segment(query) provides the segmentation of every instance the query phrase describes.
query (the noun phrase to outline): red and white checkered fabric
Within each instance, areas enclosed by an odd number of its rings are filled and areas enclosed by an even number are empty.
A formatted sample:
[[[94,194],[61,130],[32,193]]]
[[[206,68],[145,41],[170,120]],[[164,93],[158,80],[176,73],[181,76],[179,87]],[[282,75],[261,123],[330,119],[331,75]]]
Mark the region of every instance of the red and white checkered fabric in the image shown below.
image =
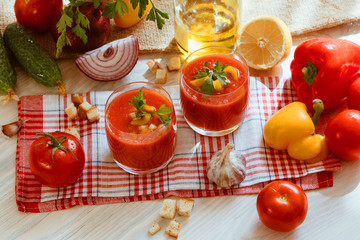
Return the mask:
[[[291,87],[290,80],[274,77],[266,78],[251,78],[250,90],[250,101],[245,119],[240,129],[229,135],[215,138],[201,136],[189,128],[183,117],[180,103],[178,86],[166,88],[172,97],[175,107],[178,123],[178,142],[174,158],[166,168],[156,173],[140,176],[128,174],[117,166],[113,160],[107,144],[104,122],[104,109],[107,98],[111,92],[91,92],[83,94],[86,101],[98,107],[101,115],[101,121],[92,124],[85,120],[68,120],[63,111],[71,101],[71,96],[48,95],[42,96],[27,96],[21,97],[18,105],[19,119],[28,120],[18,135],[16,162],[16,199],[19,211],[28,212],[41,212],[65,209],[77,205],[104,204],[157,199],[172,195],[182,197],[204,197],[258,193],[269,181],[280,179],[288,179],[293,181],[305,190],[314,189],[333,185],[332,171],[341,171],[340,161],[332,155],[324,161],[313,164],[307,164],[291,159],[285,151],[278,151],[265,147],[263,139],[263,127],[267,119],[286,104],[297,100],[296,93]],[[28,151],[31,144],[37,137],[35,133],[42,132],[62,131],[71,126],[76,126],[80,132],[82,142],[86,156],[86,164],[82,177],[73,185],[60,189],[49,188],[40,184],[31,173],[28,162]],[[242,152],[247,160],[247,175],[245,181],[239,186],[228,189],[220,189],[206,178],[206,166],[213,153],[221,149],[229,142],[234,143],[236,149]],[[317,127],[317,132],[322,133],[330,116],[324,113]]]

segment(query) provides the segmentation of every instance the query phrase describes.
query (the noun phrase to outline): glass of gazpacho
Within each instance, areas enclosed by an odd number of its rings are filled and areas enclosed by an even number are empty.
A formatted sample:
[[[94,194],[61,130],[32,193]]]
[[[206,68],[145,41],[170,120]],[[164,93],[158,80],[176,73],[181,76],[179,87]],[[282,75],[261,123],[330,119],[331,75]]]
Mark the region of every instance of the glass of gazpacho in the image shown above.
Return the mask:
[[[126,171],[133,174],[146,174],[155,172],[160,170],[167,166],[174,154],[177,140],[177,130],[175,110],[171,99],[168,93],[161,87],[151,83],[145,82],[134,82],[122,86],[115,90],[110,96],[107,101],[105,109],[105,124],[108,143],[114,159],[117,164]]]
[[[220,136],[228,134],[236,130],[241,124],[245,116],[245,113],[249,99],[249,70],[245,60],[238,52],[229,48],[221,47],[207,47],[198,50],[189,55],[184,62],[181,71],[180,94],[183,113],[185,120],[193,130],[202,135],[209,136]]]

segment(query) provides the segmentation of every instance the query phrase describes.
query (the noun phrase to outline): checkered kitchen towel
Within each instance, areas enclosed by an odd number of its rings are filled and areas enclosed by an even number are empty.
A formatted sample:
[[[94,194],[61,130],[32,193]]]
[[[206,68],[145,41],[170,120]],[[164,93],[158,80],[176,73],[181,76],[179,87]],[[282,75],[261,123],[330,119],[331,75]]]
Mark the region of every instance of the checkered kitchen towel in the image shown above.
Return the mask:
[[[131,175],[119,168],[112,159],[106,140],[104,121],[104,108],[106,100],[111,92],[91,92],[83,94],[86,100],[99,108],[101,115],[101,121],[92,124],[87,121],[77,120],[69,121],[63,112],[71,100],[70,96],[49,95],[41,96],[23,96],[19,102],[19,119],[28,120],[18,135],[16,162],[16,199],[19,211],[28,212],[43,212],[69,208],[76,205],[86,205],[115,203],[148,200],[163,198],[170,196],[193,197],[207,197],[227,195],[234,195],[258,193],[267,182],[278,179],[290,179],[299,185],[305,190],[329,186],[333,185],[332,171],[342,170],[339,160],[331,155],[327,160],[313,164],[307,164],[293,160],[287,155],[286,151],[277,151],[264,146],[262,130],[266,120],[274,113],[287,104],[297,99],[296,93],[291,87],[290,81],[276,77],[270,78],[251,78],[251,95],[246,117],[240,129],[229,135],[215,138],[201,136],[192,131],[184,120],[180,104],[178,87],[171,87],[167,88],[173,99],[176,111],[178,123],[178,143],[174,158],[166,168],[156,173],[141,176]],[[80,131],[81,139],[86,155],[87,160],[82,177],[73,185],[60,189],[49,188],[40,184],[31,173],[28,163],[28,152],[31,142],[36,138],[35,134],[39,132],[50,132],[58,130],[62,131],[71,126],[76,126]],[[245,181],[239,186],[228,189],[220,189],[206,178],[206,166],[213,153],[221,149],[229,142],[234,143],[235,149],[240,150],[247,158],[247,175]],[[329,115],[323,115],[316,130],[321,133],[329,119]]]

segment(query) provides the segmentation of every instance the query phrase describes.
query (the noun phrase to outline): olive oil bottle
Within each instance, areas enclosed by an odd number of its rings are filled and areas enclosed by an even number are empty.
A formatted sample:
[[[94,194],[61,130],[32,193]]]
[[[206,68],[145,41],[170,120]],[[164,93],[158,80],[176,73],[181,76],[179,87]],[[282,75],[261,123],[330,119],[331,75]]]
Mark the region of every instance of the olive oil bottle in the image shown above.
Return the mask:
[[[222,46],[231,48],[235,47],[239,31],[240,25],[241,0],[174,0],[175,6],[175,39],[180,49],[184,52],[191,52],[198,49],[209,46]]]

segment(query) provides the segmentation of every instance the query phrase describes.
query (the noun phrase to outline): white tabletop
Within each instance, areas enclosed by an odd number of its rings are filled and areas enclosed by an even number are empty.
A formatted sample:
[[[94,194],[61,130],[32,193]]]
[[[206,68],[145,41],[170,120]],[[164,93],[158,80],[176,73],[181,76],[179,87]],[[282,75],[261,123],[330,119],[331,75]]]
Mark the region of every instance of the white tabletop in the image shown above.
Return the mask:
[[[287,233],[276,232],[269,229],[262,224],[258,217],[256,207],[256,195],[227,196],[221,197],[195,198],[195,204],[192,214],[189,218],[184,217],[176,218],[181,224],[179,239],[320,239],[360,239],[360,185],[360,161],[355,162],[342,162],[343,170],[334,174],[334,186],[306,192],[309,204],[308,214],[304,222],[294,231]],[[0,138],[0,239],[174,239],[163,232],[170,221],[159,218],[159,212],[162,200],[90,206],[77,206],[70,209],[53,212],[41,213],[24,213],[18,211],[15,199],[15,159],[16,137],[9,139]],[[68,92],[69,93],[81,93],[94,90],[100,91],[113,90],[121,85],[132,81],[143,80],[153,82],[155,78],[154,74],[147,70],[146,62],[153,58],[158,59],[164,66],[170,54],[152,54],[140,55],[140,59],[130,75],[120,80],[106,83],[91,80],[78,70],[73,60],[58,60]],[[293,52],[296,46],[304,40],[315,37],[324,37],[345,38],[360,44],[360,23],[345,25],[295,38],[291,54],[285,62],[271,71],[259,72],[253,71],[251,75],[279,75],[290,76],[289,65],[293,57]],[[22,69],[15,67],[18,74],[17,87],[18,96],[42,94],[57,94],[57,90],[40,85],[26,75]],[[12,101],[0,107],[0,125],[17,120],[17,102]],[[147,231],[153,220],[158,220],[163,229],[152,237]],[[179,72],[168,74],[168,85],[177,85],[179,80]]]

